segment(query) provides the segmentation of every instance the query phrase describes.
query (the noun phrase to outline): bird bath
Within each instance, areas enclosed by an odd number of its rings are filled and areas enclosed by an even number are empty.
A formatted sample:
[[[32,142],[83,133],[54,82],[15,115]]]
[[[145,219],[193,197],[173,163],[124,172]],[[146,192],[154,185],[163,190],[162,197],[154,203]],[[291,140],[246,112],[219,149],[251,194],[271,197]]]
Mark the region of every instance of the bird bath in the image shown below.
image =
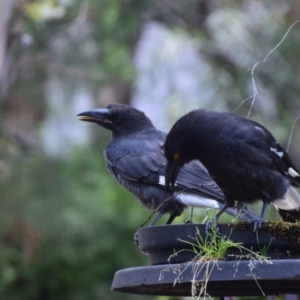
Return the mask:
[[[291,243],[279,240],[287,238],[279,235],[285,232],[287,226],[293,226],[293,232],[297,232],[297,225],[285,223],[265,223],[259,232],[253,233],[250,226],[241,224],[234,226],[226,224],[219,225],[219,235],[230,237],[231,241],[240,243],[251,252],[256,253],[261,252],[262,259],[241,252],[241,250],[234,247],[229,250],[224,261],[204,261],[193,251],[191,243],[195,243],[196,239],[199,233],[204,241],[206,239],[205,230],[205,225],[201,224],[165,225],[142,228],[138,230],[139,249],[150,258],[150,266],[138,267],[120,270],[116,272],[112,286],[113,291],[137,294],[185,296],[198,296],[201,289],[203,290],[202,295],[219,296],[243,296],[272,295],[286,293],[300,293],[300,246],[294,241],[300,238],[299,232]],[[274,237],[275,232],[279,236]]]

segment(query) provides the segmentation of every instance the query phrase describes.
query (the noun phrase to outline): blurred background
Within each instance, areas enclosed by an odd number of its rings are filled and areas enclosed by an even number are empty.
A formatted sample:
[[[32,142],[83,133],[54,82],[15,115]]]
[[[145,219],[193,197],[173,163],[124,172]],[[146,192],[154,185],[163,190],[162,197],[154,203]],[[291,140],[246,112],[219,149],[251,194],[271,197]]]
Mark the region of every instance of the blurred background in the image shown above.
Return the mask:
[[[149,214],[131,194],[117,184],[107,173],[102,153],[110,134],[96,125],[77,121],[76,114],[89,109],[103,107],[115,102],[130,104],[144,111],[159,129],[168,131],[178,117],[195,108],[206,108],[219,111],[233,111],[247,117],[254,92],[251,71],[255,63],[262,60],[280,41],[292,23],[300,19],[300,1],[238,0],[155,0],[149,1],[127,0],[0,0],[0,299],[124,299],[145,299],[168,300],[172,298],[128,295],[110,291],[113,275],[119,269],[149,264],[148,259],[133,244],[133,235]],[[259,93],[254,103],[250,117],[266,126],[284,146],[288,146],[292,126],[300,112],[300,24],[296,24],[279,48],[264,62],[258,65],[254,74]],[[300,141],[300,120],[294,127],[289,152],[298,167],[300,167],[299,145]],[[196,216],[200,219],[205,216],[205,211],[197,209]],[[190,217],[188,211],[178,222]]]

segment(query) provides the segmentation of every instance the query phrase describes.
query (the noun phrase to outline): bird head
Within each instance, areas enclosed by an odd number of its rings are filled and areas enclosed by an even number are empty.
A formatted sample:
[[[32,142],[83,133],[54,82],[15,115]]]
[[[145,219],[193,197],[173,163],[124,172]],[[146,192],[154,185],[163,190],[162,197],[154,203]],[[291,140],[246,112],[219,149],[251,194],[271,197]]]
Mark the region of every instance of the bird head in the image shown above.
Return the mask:
[[[193,119],[193,115],[194,111],[190,112],[192,113],[187,114],[179,119],[174,125],[167,136],[164,147],[164,154],[166,158],[167,162],[165,172],[165,179],[166,189],[170,188],[174,189],[174,185],[179,172],[182,167],[187,163],[196,158],[195,154],[196,148],[194,144],[195,140]]]
[[[134,132],[138,130],[142,130],[145,128],[154,128],[152,123],[148,117],[142,112],[134,108],[127,105],[121,104],[111,104],[104,108],[96,109],[83,112],[77,115],[78,119],[82,121],[92,122],[97,124],[111,131],[114,136],[119,136],[129,134]]]
[[[181,158],[180,160],[180,153],[175,151],[173,155],[166,155],[166,151],[165,154],[167,161],[165,171],[165,181],[166,189],[169,189],[171,185],[171,189],[173,192],[176,179],[180,170],[184,164],[182,160]]]
[[[182,138],[179,138],[173,135],[173,128],[167,136],[166,139],[164,147],[164,154],[166,158],[167,161],[165,171],[165,184],[167,189],[169,189],[171,185],[171,190],[174,190],[175,181],[176,181],[178,174],[180,170],[186,162],[184,152],[182,148],[182,141],[181,143]]]

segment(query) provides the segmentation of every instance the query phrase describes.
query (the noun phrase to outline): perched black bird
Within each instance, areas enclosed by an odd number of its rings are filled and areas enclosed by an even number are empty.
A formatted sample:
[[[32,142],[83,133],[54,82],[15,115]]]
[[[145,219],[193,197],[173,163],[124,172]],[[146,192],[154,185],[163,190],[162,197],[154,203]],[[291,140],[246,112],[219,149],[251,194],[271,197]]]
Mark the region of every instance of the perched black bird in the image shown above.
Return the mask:
[[[112,135],[104,151],[108,171],[112,174],[119,183],[135,195],[146,208],[153,210],[158,209],[158,215],[150,225],[154,225],[161,216],[166,213],[170,214],[167,224],[171,223],[175,217],[179,216],[187,206],[213,208],[220,209],[225,205],[223,194],[217,185],[212,180],[205,169],[198,161],[194,161],[184,166],[178,174],[178,178],[174,184],[174,193],[165,188],[165,177],[164,179],[166,161],[164,156],[163,147],[165,141],[166,133],[160,131],[155,128],[149,118],[142,112],[129,106],[120,104],[112,104],[105,108],[92,110],[78,114],[79,120],[93,122],[111,131]],[[231,207],[225,210],[230,214],[239,218],[245,221],[252,221],[258,217],[255,213],[240,205],[236,209]],[[183,193],[175,194],[180,191]]]
[[[254,223],[254,230],[260,226],[265,217],[267,205],[272,202],[279,211],[283,218],[289,221],[299,219],[300,195],[290,186],[300,186],[300,175],[286,152],[279,144],[268,130],[256,122],[243,118],[231,113],[220,113],[201,110],[195,110],[181,117],[175,124],[166,138],[164,154],[167,160],[166,173],[166,187],[173,186],[181,168],[190,161],[197,159],[205,166],[212,178],[222,190],[225,196],[226,205],[216,216],[216,221],[226,207],[233,206],[236,200],[245,203],[252,203],[260,199],[264,202],[260,218]]]

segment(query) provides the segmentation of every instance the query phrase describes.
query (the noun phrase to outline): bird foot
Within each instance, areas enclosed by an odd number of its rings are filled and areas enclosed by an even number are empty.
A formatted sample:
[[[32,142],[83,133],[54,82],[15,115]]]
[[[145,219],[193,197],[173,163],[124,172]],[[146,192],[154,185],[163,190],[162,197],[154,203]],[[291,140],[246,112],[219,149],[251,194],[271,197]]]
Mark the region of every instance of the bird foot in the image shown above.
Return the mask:
[[[207,222],[205,231],[206,233],[207,234],[213,230],[213,229],[217,229],[218,221],[218,219],[217,218],[213,218],[211,219]]]
[[[262,218],[259,218],[252,222],[253,224],[253,231],[254,233],[259,229],[261,228],[262,224],[264,221]]]
[[[135,246],[139,248],[139,241],[138,234],[137,231],[134,235],[134,242]]]

